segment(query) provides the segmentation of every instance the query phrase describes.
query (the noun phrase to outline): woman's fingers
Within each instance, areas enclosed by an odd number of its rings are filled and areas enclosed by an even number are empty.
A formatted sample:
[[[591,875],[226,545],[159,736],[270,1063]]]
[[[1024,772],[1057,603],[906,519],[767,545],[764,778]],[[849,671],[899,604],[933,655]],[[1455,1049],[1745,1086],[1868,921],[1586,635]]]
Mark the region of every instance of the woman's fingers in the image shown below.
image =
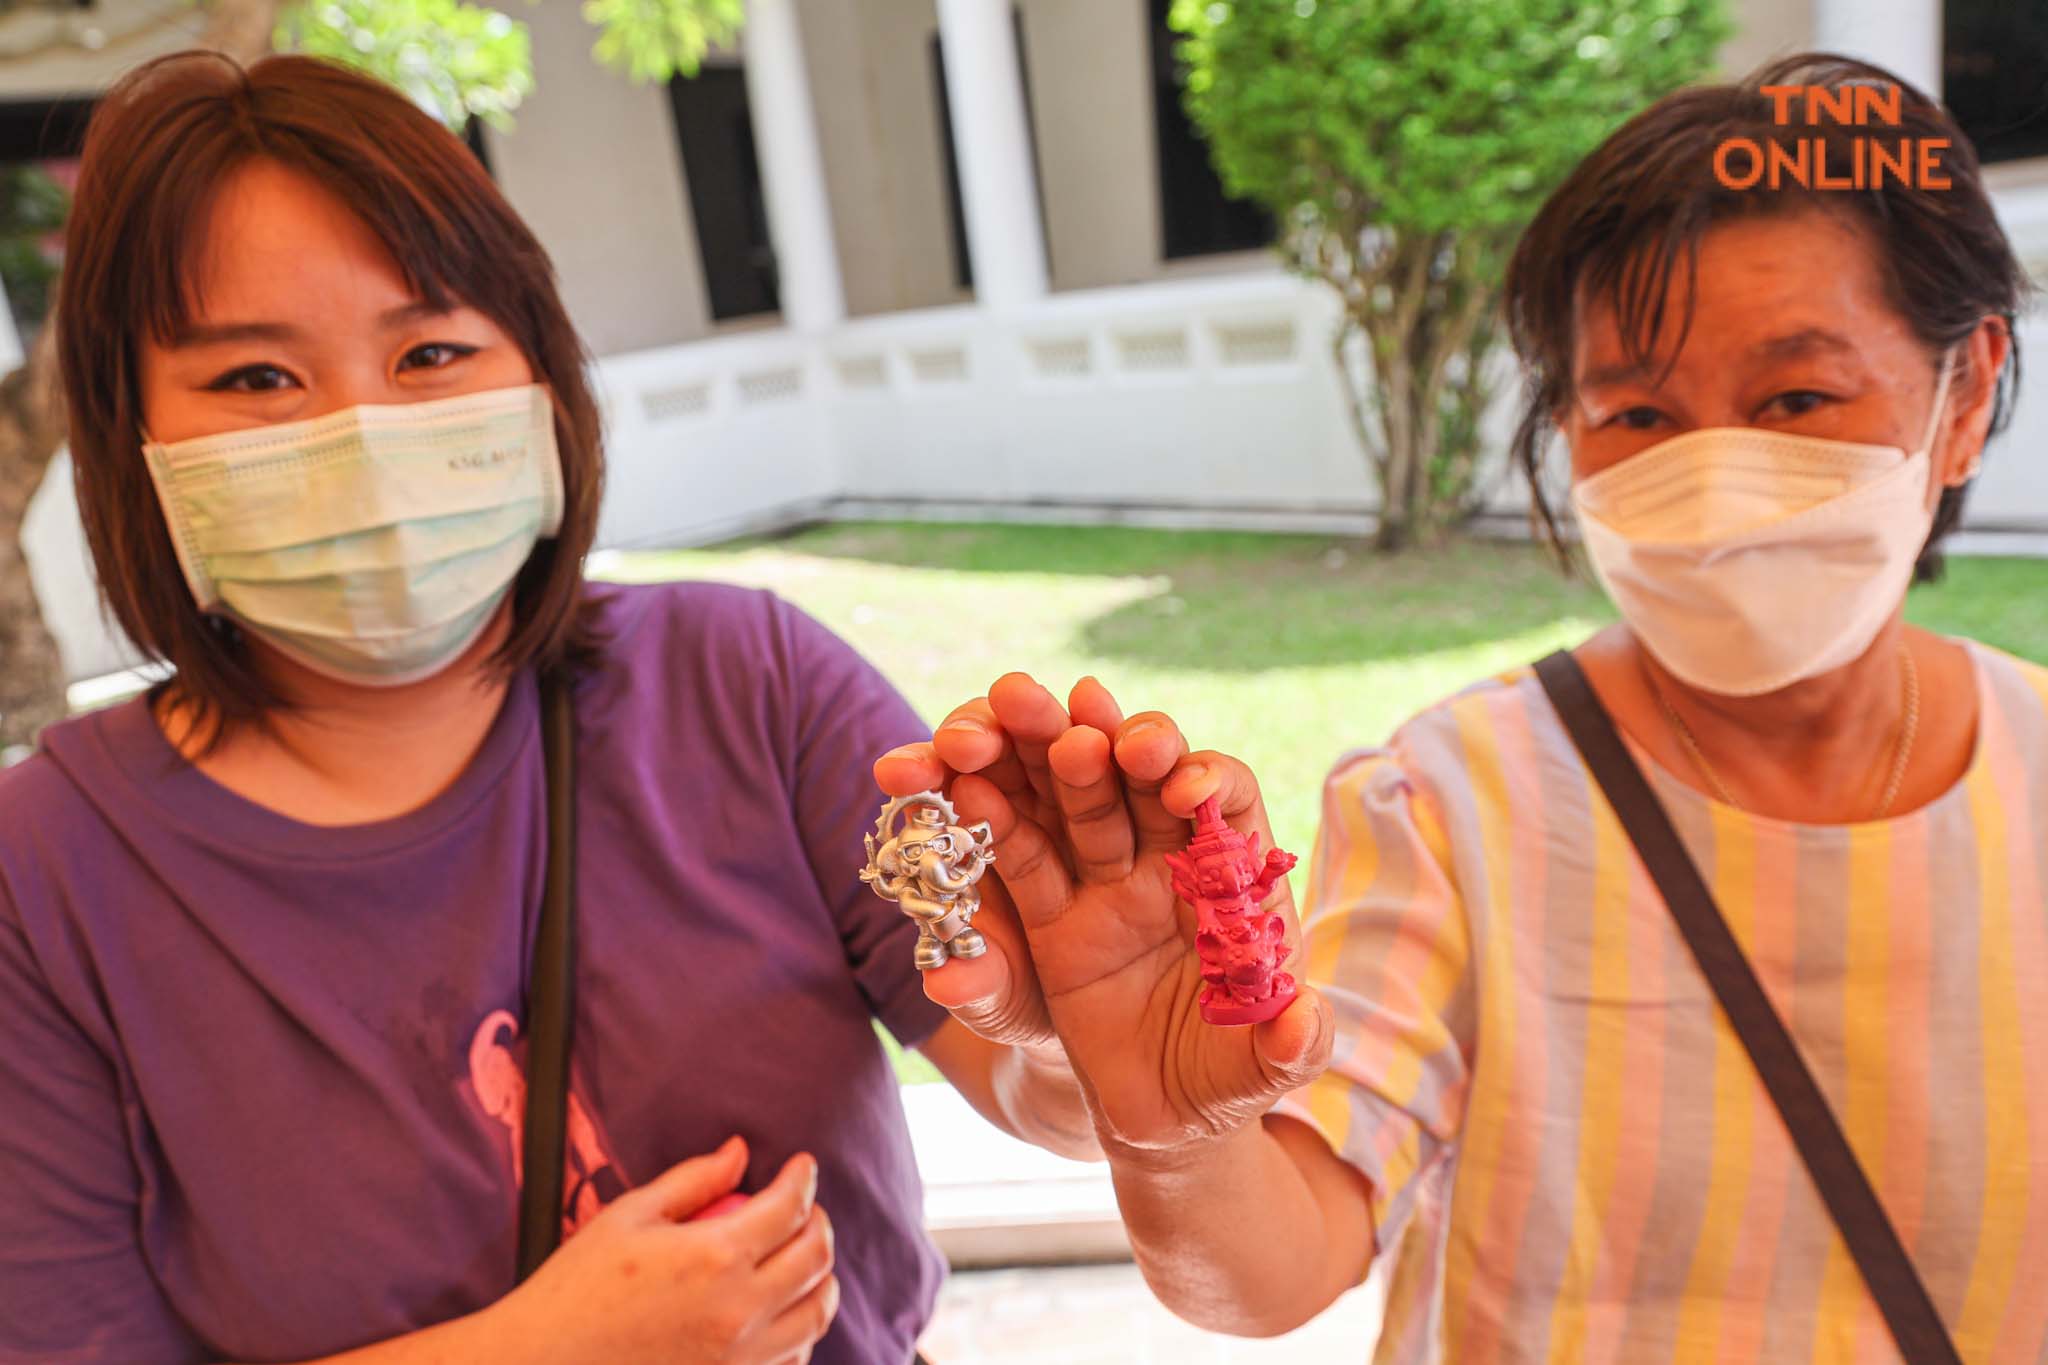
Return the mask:
[[[932,741],[925,741],[897,747],[889,751],[876,760],[873,766],[873,774],[878,787],[889,797],[906,796],[941,788],[949,776],[946,765],[938,758]]]
[[[1158,792],[1162,806],[1181,820],[1191,819],[1199,806],[1212,795],[1218,798],[1221,815],[1236,824],[1239,816],[1256,822],[1255,828],[1266,830],[1266,815],[1256,775],[1241,760],[1213,751],[1190,752],[1173,764]]]
[[[744,1206],[717,1220],[731,1231],[759,1265],[801,1232],[816,1202],[819,1168],[815,1156],[800,1152],[786,1162],[774,1180]]]
[[[1116,881],[1128,875],[1132,867],[1135,843],[1130,813],[1125,802],[1124,786],[1112,756],[1110,736],[1092,726],[1074,725],[1048,747],[1048,764],[1053,777],[1056,797],[1064,819],[1075,873],[1084,881]]]
[[[999,877],[986,877],[980,884],[982,904],[972,923],[988,942],[988,950],[976,958],[951,958],[945,965],[922,973],[926,997],[945,1008],[971,1030],[989,1041],[1007,1044],[1040,1044],[1052,1036],[1030,951],[1007,890]]]
[[[1021,816],[1010,801],[995,786],[977,775],[964,775],[956,781],[953,792],[956,808],[965,822],[988,821],[998,852],[992,869],[1007,890],[1026,933],[1059,917],[1071,899],[1075,878],[1053,839],[1034,822]]]
[[[808,1218],[797,1234],[774,1252],[761,1264],[759,1281],[770,1315],[779,1315],[780,1311],[807,1295],[832,1273],[834,1262],[833,1232],[829,1218],[821,1207],[813,1206]]]
[[[618,1202],[645,1205],[642,1216],[672,1222],[682,1222],[724,1195],[734,1192],[744,1175],[748,1158],[745,1141],[735,1134],[710,1153],[675,1164],[647,1184],[620,1196]]]
[[[1026,673],[1013,672],[997,680],[988,693],[995,720],[1011,738],[1027,779],[1047,808],[1055,806],[1054,786],[1046,756],[1049,746],[1073,724],[1065,709],[1049,691]]]
[[[1178,725],[1166,714],[1150,710],[1127,719],[1115,734],[1114,753],[1122,772],[1138,846],[1141,850],[1178,851],[1188,843],[1191,833],[1188,816],[1166,806],[1161,799],[1162,787],[1189,751]]]
[[[1089,676],[1081,679],[1072,690],[1067,709],[1074,724],[1089,726],[1107,735],[1114,735],[1124,720],[1121,709],[1107,688],[1096,678]]]
[[[875,761],[873,771],[878,787],[889,796],[904,796],[944,788],[955,774],[980,773],[1021,806],[1028,816],[1037,816],[1040,799],[1020,764],[1013,742],[997,721],[987,698],[977,698],[954,709],[936,729],[932,741],[912,743],[890,750]]]
[[[808,1359],[808,1348],[824,1336],[836,1316],[840,1301],[840,1291],[836,1275],[829,1276],[779,1315],[754,1339],[744,1360],[780,1365],[786,1361]]]
[[[1326,1069],[1332,1053],[1335,1035],[1333,1011],[1317,990],[1302,984],[1295,1000],[1279,1015],[1252,1027],[1253,1048],[1272,1093],[1283,1094],[1305,1084]]]
[[[938,756],[947,767],[958,773],[980,773],[1029,813],[1035,813],[1038,796],[1027,777],[1012,737],[1002,728],[988,699],[982,696],[954,709],[935,731],[933,745]]]

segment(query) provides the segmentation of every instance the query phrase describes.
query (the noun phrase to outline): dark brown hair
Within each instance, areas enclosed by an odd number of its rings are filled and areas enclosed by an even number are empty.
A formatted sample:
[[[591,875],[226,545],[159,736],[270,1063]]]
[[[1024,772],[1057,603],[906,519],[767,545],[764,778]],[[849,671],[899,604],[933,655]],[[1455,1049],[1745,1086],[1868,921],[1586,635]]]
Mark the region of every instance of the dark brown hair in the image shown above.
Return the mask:
[[[553,396],[566,503],[559,535],[539,543],[514,582],[512,631],[491,662],[506,672],[579,660],[597,644],[579,601],[583,559],[594,537],[603,482],[600,418],[585,378],[586,354],[559,299],[547,255],[460,139],[390,87],[337,65],[304,56],[272,56],[246,68],[214,53],[179,53],[147,62],[108,90],[90,122],[68,227],[56,315],[79,509],[105,601],[115,620],[147,655],[176,666],[179,699],[196,705],[215,736],[282,703],[251,665],[239,631],[226,619],[201,612],[186,586],[140,448],[139,348],[144,332],[167,343],[186,325],[195,301],[192,275],[208,210],[225,179],[244,163],[264,158],[311,177],[354,209],[392,255],[410,287],[432,307],[474,306],[510,335]]]
[[[1604,302],[1613,309],[1629,361],[1646,365],[1663,321],[1668,286],[1683,255],[1689,280],[1697,280],[1699,242],[1711,226],[1728,219],[1822,208],[1837,214],[1874,246],[1888,301],[1932,352],[1970,336],[1985,316],[2001,316],[2013,345],[1997,384],[1991,433],[2006,427],[2019,380],[2020,355],[2014,320],[2033,290],[1985,195],[1975,150],[1947,113],[1920,91],[1881,67],[1829,53],[1800,53],[1770,62],[1736,84],[1691,87],[1672,93],[1627,122],[1574,169],[1525,230],[1510,261],[1505,288],[1506,321],[1525,376],[1524,402],[1511,452],[1530,482],[1538,533],[1563,557],[1563,536],[1542,484],[1544,447],[1557,416],[1573,398],[1572,363],[1579,300]],[[1890,150],[1897,138],[1947,138],[1940,160],[1950,188],[1908,187],[1892,175],[1877,189],[1823,191],[1800,187],[1787,176],[1775,190],[1767,178],[1744,190],[1728,189],[1714,175],[1714,152],[1728,138],[1746,138],[1766,149],[1817,139],[1837,175],[1851,165],[1854,139],[1879,132]],[[1804,121],[1804,100],[1792,100],[1782,126],[1764,86],[1816,86],[1839,92],[1850,84],[1898,87],[1900,122],[1857,126]],[[1939,576],[1940,543],[1960,519],[1965,489],[1945,488],[1914,575],[1921,581]],[[1691,326],[1691,291],[1672,359]],[[1730,169],[1747,174],[1748,159],[1736,156]]]

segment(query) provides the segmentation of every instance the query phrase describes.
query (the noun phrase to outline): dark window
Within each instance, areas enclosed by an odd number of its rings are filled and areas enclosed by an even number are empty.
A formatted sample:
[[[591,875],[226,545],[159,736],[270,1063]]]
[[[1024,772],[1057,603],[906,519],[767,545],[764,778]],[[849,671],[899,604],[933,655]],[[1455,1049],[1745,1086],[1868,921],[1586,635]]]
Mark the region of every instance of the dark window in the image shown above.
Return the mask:
[[[780,307],[777,271],[748,105],[744,71],[737,66],[703,66],[696,77],[672,79],[669,90],[713,319],[720,320],[777,311]]]
[[[935,33],[928,42],[947,191],[956,282],[961,289],[973,288],[973,268],[967,231],[942,41]],[[1011,15],[1018,59],[1020,83],[1023,93],[1026,128],[1034,170],[1041,229],[1048,257],[1047,268],[1051,271],[1051,241],[1045,226],[1042,165],[1037,145],[1035,112],[1032,103],[1029,63],[1021,14],[1013,5]]]
[[[24,349],[31,344],[48,312],[62,256],[62,227],[71,188],[75,185],[79,153],[94,101],[86,97],[49,100],[0,101],[0,282],[4,282],[8,310]]]
[[[1985,163],[2048,155],[2048,0],[1946,0],[1944,7],[1944,90],[1939,93]]]
[[[53,100],[0,100],[0,162],[10,163],[75,158],[82,148],[85,128],[96,102],[88,98],[66,98]]]
[[[1164,255],[1167,260],[1258,248],[1273,243],[1276,231],[1272,217],[1256,203],[1227,196],[1209,158],[1209,151],[1182,105],[1183,72],[1174,51],[1179,37],[1166,23],[1172,0],[1150,0],[1152,65]]]

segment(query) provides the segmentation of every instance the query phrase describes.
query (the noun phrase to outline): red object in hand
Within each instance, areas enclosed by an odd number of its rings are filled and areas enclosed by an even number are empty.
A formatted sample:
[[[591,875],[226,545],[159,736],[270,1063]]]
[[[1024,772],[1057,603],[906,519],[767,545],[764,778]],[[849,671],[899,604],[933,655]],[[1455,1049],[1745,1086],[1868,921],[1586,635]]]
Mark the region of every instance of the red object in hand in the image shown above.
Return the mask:
[[[735,1192],[725,1195],[709,1204],[691,1216],[688,1221],[696,1221],[716,1217],[745,1206],[749,1201],[749,1196]]]
[[[1197,808],[1194,836],[1183,853],[1167,855],[1176,893],[1195,908],[1197,915],[1196,945],[1205,984],[1200,1000],[1201,1015],[1210,1025],[1253,1025],[1282,1013],[1298,993],[1294,977],[1280,969],[1287,953],[1284,917],[1261,908],[1278,880],[1297,864],[1296,856],[1276,848],[1259,857],[1259,834],[1246,837],[1225,824],[1214,796]]]

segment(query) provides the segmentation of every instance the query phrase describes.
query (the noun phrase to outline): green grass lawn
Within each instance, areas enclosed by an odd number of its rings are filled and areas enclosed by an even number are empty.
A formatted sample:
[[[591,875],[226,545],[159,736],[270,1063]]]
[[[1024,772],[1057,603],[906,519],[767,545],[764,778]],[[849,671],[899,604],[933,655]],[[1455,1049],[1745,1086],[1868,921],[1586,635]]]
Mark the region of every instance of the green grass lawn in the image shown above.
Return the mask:
[[[608,566],[605,576],[621,580],[709,578],[771,588],[810,612],[863,651],[932,723],[1010,670],[1026,670],[1061,694],[1084,674],[1102,679],[1129,712],[1158,708],[1174,716],[1194,745],[1235,752],[1259,773],[1280,844],[1306,856],[1314,835],[1322,777],[1345,749],[1381,741],[1407,716],[1473,681],[1576,642],[1615,616],[1595,583],[1563,578],[1540,551],[1527,545],[1467,540],[1436,551],[1379,559],[1354,540],[1321,536],[987,525],[843,524],[698,550],[632,553]],[[2048,560],[1955,559],[1944,583],[1915,590],[1908,616],[1927,628],[1973,637],[2036,660],[2048,661]]]

